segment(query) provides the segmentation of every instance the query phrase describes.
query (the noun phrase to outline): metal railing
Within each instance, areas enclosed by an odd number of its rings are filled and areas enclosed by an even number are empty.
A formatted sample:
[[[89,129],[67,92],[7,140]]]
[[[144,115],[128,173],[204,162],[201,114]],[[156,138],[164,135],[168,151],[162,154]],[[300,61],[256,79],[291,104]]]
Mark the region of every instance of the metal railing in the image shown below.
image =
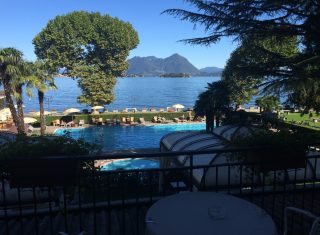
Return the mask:
[[[56,234],[61,231],[73,234],[84,231],[88,234],[144,234],[144,216],[148,207],[157,200],[166,196],[184,191],[194,191],[203,190],[231,194],[253,202],[266,210],[274,218],[281,232],[284,207],[289,206],[295,206],[308,209],[316,213],[320,214],[320,155],[315,150],[309,156],[304,168],[285,169],[272,171],[264,171],[261,167],[262,162],[244,161],[230,161],[222,163],[199,164],[195,160],[205,156],[219,154],[225,155],[230,160],[230,156],[247,156],[248,151],[257,150],[252,148],[228,148],[230,149],[172,152],[114,154],[110,155],[71,157],[49,157],[41,159],[13,160],[1,160],[0,211],[0,234]],[[96,166],[97,161],[113,159],[127,159],[141,158],[159,161],[161,167],[152,169],[144,169],[101,171]],[[177,156],[186,156],[186,164],[177,161]],[[264,164],[274,164],[265,160]]]

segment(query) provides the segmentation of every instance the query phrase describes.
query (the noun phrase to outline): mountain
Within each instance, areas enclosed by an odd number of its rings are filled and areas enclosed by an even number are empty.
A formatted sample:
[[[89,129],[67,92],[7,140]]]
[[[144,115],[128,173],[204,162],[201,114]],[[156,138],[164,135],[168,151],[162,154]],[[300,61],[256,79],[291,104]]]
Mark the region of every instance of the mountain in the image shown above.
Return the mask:
[[[129,67],[126,74],[129,76],[157,76],[169,74],[186,74],[194,76],[199,76],[203,75],[206,76],[210,73],[203,72],[197,68],[192,64],[184,57],[178,54],[175,54],[163,59],[152,56],[142,57],[134,57],[128,60]],[[217,70],[220,68],[216,68]]]
[[[209,76],[220,76],[223,70],[222,68],[214,67],[207,67],[200,69],[200,70],[203,75],[207,75],[206,74]]]

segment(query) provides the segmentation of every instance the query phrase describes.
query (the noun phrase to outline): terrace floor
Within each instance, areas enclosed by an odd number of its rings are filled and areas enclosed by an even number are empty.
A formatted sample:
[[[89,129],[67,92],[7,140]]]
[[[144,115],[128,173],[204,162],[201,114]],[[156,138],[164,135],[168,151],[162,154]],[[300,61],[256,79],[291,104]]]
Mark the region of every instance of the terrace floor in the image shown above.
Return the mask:
[[[5,234],[16,235],[20,234],[29,235],[39,234],[43,235],[52,234],[59,234],[59,232],[66,232],[69,234],[77,234],[81,231],[86,231],[85,235],[98,234],[114,234],[135,235],[144,234],[145,226],[144,221],[146,213],[151,204],[150,201],[142,204],[120,205],[116,207],[102,206],[95,209],[83,209],[81,213],[75,211],[67,213],[63,213],[63,208],[49,215],[41,216],[42,215],[34,216],[34,212],[30,214],[30,218],[18,219],[13,219],[8,222],[0,220],[0,234]],[[278,228],[279,234],[283,234],[283,214],[285,206],[293,206],[311,211],[316,214],[320,215],[320,189],[313,188],[307,191],[296,192],[276,193],[253,195],[240,195],[244,199],[250,201],[263,208],[271,215]],[[307,218],[303,218],[298,215],[289,219],[290,234],[295,234],[299,235],[308,234],[311,223]]]

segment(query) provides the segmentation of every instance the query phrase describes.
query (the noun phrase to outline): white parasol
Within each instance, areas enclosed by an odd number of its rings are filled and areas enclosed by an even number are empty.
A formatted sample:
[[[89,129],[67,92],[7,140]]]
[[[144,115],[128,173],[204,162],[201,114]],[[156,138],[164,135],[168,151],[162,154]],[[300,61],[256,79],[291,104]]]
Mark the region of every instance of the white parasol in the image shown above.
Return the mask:
[[[38,120],[34,118],[30,117],[24,117],[24,123],[28,124],[37,122]]]
[[[92,109],[94,110],[103,109],[105,107],[101,106],[93,106]]]
[[[172,107],[178,109],[182,109],[186,107],[180,104],[175,104],[173,105],[172,106]]]
[[[67,115],[65,114],[78,113],[82,112],[78,109],[74,108],[70,108],[65,110],[64,109],[63,114]]]

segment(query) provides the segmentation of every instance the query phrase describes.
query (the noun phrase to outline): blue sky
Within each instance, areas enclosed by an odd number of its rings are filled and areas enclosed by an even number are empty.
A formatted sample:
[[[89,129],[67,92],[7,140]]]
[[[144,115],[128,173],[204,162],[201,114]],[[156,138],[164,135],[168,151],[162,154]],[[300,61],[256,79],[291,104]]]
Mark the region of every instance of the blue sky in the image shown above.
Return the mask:
[[[35,59],[32,42],[33,37],[43,29],[48,21],[58,15],[78,10],[84,10],[94,12],[98,11],[131,23],[138,32],[140,40],[139,46],[131,52],[129,58],[136,56],[148,56],[152,55],[161,58],[168,57],[174,53],[178,53],[186,58],[197,67],[201,68],[209,66],[223,67],[230,55],[237,45],[229,37],[220,41],[220,42],[209,47],[199,46],[194,46],[177,41],[182,39],[202,36],[205,35],[200,26],[194,29],[193,24],[187,22],[183,22],[169,15],[161,14],[162,11],[171,8],[176,8],[191,9],[191,6],[182,0],[44,0],[10,0],[1,2],[2,10],[0,16],[1,28],[0,47],[15,47],[23,52],[26,59],[31,60]]]

